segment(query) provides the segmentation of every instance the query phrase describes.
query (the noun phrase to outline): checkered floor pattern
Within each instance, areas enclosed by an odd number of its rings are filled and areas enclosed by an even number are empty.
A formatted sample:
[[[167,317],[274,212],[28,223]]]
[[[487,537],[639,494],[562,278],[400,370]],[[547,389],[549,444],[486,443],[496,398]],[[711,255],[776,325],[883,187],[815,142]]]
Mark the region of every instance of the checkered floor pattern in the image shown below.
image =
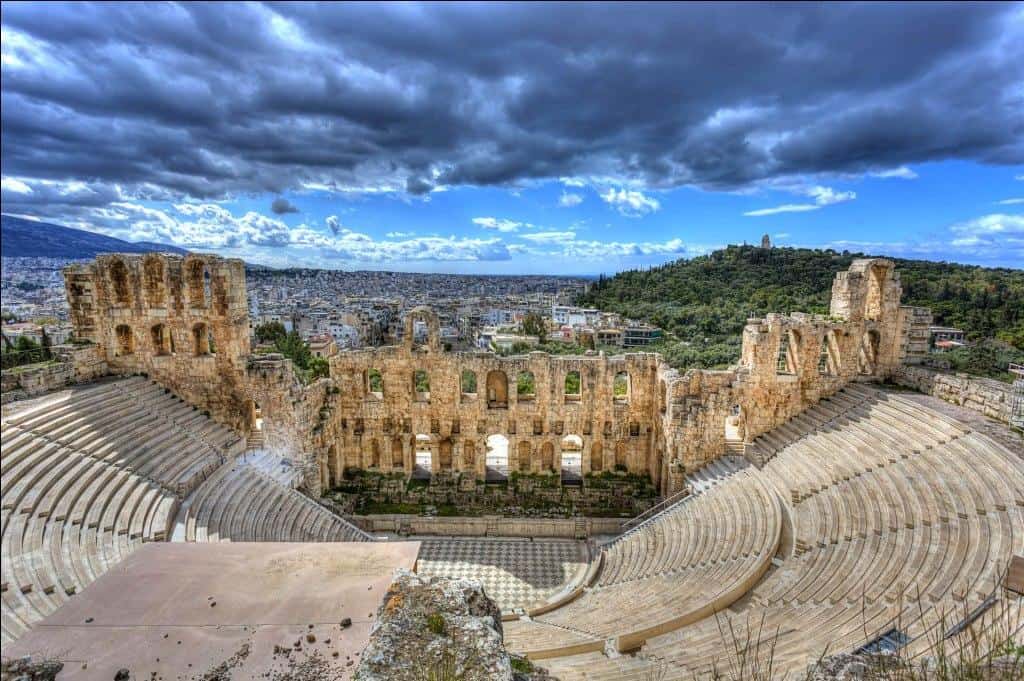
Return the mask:
[[[488,539],[451,539],[423,538],[419,555],[418,570],[421,574],[439,575],[448,577],[476,579],[483,583],[486,592],[504,612],[517,608],[529,608],[540,604],[557,592],[585,566],[586,549],[581,542],[565,540],[539,540],[531,541]]]

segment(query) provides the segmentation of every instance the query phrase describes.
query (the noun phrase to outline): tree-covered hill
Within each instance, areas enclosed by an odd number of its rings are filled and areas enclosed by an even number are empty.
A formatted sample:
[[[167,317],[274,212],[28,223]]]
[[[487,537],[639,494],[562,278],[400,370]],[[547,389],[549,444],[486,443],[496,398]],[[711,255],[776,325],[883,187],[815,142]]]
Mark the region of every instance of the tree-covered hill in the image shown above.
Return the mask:
[[[772,312],[828,312],[833,276],[864,254],[824,250],[730,246],[705,256],[677,261],[645,270],[626,271],[597,281],[580,302],[635,318],[644,319],[663,328],[672,335],[658,348],[672,365],[682,368],[693,366],[709,367],[726,365],[738,360],[741,335],[746,319]],[[940,262],[894,259],[903,287],[903,303],[931,307],[936,323],[963,328],[973,343],[993,338],[1010,344],[1018,351],[1008,353],[1024,355],[1024,270],[989,268]]]

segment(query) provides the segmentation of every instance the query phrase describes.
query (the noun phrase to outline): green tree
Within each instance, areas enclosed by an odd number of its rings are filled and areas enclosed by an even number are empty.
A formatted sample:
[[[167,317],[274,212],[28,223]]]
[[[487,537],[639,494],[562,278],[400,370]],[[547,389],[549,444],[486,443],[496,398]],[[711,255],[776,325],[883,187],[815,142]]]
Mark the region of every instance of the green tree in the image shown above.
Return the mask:
[[[329,363],[327,359],[322,357],[312,357],[309,362],[309,368],[312,380],[329,377],[330,373],[329,368]]]
[[[526,313],[522,321],[522,330],[524,334],[537,337],[540,342],[543,342],[546,336],[546,326],[544,320],[538,313]]]
[[[535,381],[533,373],[528,371],[521,371],[517,377],[517,395],[522,396],[531,396],[535,395]]]
[[[274,343],[275,350],[291,360],[299,369],[308,370],[312,355],[308,345],[295,330],[276,339]]]
[[[274,343],[288,335],[284,325],[280,322],[269,322],[257,326],[254,330],[254,334],[257,341],[261,343]]]

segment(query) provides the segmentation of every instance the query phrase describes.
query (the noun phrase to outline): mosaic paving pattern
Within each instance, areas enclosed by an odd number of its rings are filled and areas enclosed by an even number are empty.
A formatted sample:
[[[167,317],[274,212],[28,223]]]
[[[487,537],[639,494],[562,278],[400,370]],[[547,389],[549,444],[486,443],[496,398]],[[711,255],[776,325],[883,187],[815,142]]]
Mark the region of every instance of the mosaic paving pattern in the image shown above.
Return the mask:
[[[486,592],[504,612],[520,607],[527,608],[540,604],[557,592],[578,574],[585,564],[586,549],[581,542],[561,540],[455,539],[424,538],[422,542],[418,563],[418,572],[425,574],[477,579],[483,583]]]

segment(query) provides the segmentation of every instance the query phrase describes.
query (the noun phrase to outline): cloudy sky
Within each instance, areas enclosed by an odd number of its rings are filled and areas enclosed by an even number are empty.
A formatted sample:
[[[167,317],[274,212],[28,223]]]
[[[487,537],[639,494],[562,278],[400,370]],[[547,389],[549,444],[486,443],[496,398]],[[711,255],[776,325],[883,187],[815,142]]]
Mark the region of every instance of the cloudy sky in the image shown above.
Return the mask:
[[[1024,4],[1002,4],[587,5],[583,4],[229,4],[5,4],[2,20],[2,210],[136,240],[157,240],[268,264],[426,271],[597,273],[657,263],[770,234],[776,243],[1021,267],[1024,262]]]

